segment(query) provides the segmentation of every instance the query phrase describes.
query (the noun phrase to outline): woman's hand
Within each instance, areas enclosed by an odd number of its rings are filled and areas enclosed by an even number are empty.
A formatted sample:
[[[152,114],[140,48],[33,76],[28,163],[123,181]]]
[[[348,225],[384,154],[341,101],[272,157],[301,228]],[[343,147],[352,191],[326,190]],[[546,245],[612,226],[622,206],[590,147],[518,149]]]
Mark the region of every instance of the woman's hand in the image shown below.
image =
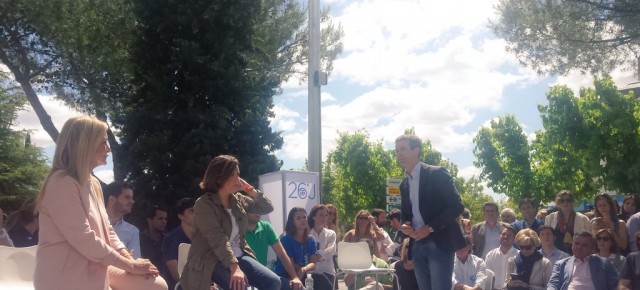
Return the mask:
[[[254,187],[252,186],[244,180],[245,179],[240,178],[240,181],[242,185],[242,190],[246,192],[250,197],[255,198],[259,195],[258,194]]]
[[[158,269],[148,260],[146,259],[136,259],[138,260],[131,261],[132,265],[132,270],[128,271],[129,273],[137,275],[143,275],[148,276],[157,277],[159,273]]]
[[[235,270],[231,272],[230,289],[233,290],[245,290],[246,286],[246,277],[245,275],[240,268],[241,267],[235,267]]]

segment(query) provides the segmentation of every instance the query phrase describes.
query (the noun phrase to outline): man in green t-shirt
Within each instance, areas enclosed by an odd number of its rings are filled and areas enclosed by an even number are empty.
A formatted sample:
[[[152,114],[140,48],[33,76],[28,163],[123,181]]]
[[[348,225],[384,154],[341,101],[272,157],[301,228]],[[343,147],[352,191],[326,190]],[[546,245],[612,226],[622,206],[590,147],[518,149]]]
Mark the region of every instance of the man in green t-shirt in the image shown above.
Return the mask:
[[[277,256],[282,262],[285,269],[289,275],[289,277],[295,277],[295,285],[302,285],[301,281],[302,277],[297,277],[296,271],[291,262],[272,226],[269,222],[260,220],[260,215],[253,213],[247,213],[247,218],[248,224],[245,235],[245,239],[247,243],[253,251],[258,261],[267,267],[267,261],[268,247],[271,246]],[[291,287],[295,289],[297,287]]]

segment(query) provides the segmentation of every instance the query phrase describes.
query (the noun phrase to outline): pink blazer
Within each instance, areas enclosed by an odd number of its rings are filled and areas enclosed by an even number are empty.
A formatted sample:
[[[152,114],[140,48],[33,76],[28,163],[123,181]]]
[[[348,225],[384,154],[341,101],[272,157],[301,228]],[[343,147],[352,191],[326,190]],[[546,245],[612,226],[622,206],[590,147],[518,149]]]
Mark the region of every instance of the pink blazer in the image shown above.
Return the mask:
[[[99,182],[93,177],[84,184],[79,184],[76,180],[62,172],[55,172],[45,182],[44,195],[39,206],[39,241],[36,256],[36,267],[34,277],[34,286],[36,290],[50,290],[69,289],[88,290],[109,289],[107,269],[120,255],[117,250],[126,247],[120,241],[110,224],[105,210],[101,188]]]

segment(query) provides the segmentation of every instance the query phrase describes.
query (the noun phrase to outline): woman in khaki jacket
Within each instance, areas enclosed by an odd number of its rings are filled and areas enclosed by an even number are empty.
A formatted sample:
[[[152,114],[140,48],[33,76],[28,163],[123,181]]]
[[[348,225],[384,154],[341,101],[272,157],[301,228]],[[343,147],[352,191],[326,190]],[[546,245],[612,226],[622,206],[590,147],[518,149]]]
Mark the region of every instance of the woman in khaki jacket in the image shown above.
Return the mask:
[[[547,284],[550,279],[553,270],[553,266],[548,259],[544,257],[536,248],[540,246],[540,240],[536,232],[530,229],[523,229],[516,234],[515,241],[520,249],[519,253],[508,260],[507,269],[507,284],[510,289],[535,289],[542,290],[547,289]]]
[[[206,192],[196,202],[194,208],[194,227],[192,235],[192,245],[188,254],[188,258],[181,276],[181,284],[184,290],[209,290],[212,281],[224,289],[245,290],[247,280],[250,285],[262,290],[275,290],[280,289],[281,282],[278,276],[255,259],[252,251],[245,241],[245,233],[247,225],[246,212],[257,213],[261,215],[270,213],[274,209],[270,200],[239,177],[239,163],[235,157],[227,155],[221,155],[214,158],[210,163],[199,186]],[[247,195],[240,193],[242,189]]]
[[[107,143],[107,124],[89,116],[80,116],[69,119],[63,127],[58,138],[51,170],[38,197],[39,219],[39,237],[34,278],[35,290],[99,290],[143,289],[156,290],[168,289],[166,283],[158,274],[158,269],[147,260],[142,259],[134,260],[123,244],[118,238],[108,220],[100,184],[96,178],[91,176],[92,169],[100,165],[105,165],[110,148]]]

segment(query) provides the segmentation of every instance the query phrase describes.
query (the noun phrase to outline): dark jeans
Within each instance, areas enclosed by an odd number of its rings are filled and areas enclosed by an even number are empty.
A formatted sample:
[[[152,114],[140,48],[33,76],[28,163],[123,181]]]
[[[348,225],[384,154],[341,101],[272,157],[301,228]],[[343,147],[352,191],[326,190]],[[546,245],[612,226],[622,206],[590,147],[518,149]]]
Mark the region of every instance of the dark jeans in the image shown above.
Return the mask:
[[[414,241],[412,247],[412,260],[414,264],[414,270],[417,281],[420,290],[439,290],[452,288],[452,276],[454,264],[454,251],[440,249],[432,238],[427,237],[418,241]]]
[[[250,256],[244,255],[241,257],[237,258],[240,269],[242,270],[249,281],[250,285],[255,287],[260,290],[279,290],[281,286],[279,277],[269,269]],[[211,279],[222,289],[230,289],[229,285],[231,276],[230,269],[221,262],[218,262],[214,268]]]

